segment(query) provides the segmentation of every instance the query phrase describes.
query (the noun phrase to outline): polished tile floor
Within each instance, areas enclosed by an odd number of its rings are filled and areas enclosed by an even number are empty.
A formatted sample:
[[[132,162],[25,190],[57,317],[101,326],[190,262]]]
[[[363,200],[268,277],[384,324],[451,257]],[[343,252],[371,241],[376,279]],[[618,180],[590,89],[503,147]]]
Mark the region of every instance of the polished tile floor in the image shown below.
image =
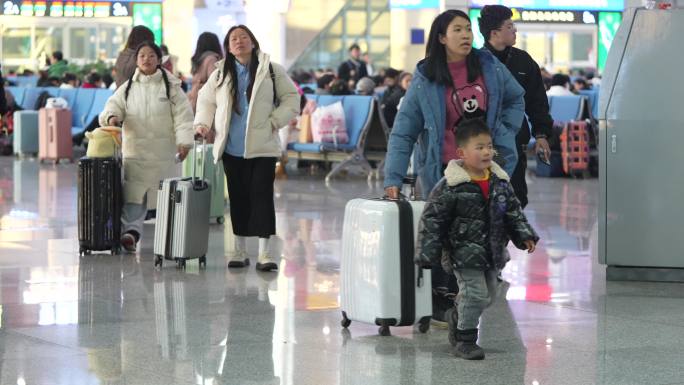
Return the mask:
[[[393,337],[379,337],[375,326],[353,323],[348,333],[343,333],[338,322],[340,239],[345,201],[353,197],[380,195],[380,186],[358,178],[338,179],[327,187],[320,176],[294,175],[276,185],[278,239],[274,241],[280,259],[280,273],[262,274],[254,270],[227,270],[225,256],[233,239],[230,226],[212,225],[207,270],[199,270],[194,261],[181,273],[170,263],[160,270],[153,269],[152,245],[153,223],[148,224],[141,251],[136,255],[112,256],[104,254],[78,258],[75,165],[39,165],[35,160],[0,159],[0,384],[37,384],[322,384],[684,384],[684,284],[670,284],[605,282],[604,267],[596,263],[598,181],[530,178],[531,204],[526,212],[543,239],[535,255],[513,251],[513,259],[505,270],[499,301],[482,316],[480,341],[488,355],[484,362],[467,362],[450,356],[446,331],[433,329],[424,335],[409,328],[393,328]],[[256,252],[256,240],[248,245],[253,256]]]

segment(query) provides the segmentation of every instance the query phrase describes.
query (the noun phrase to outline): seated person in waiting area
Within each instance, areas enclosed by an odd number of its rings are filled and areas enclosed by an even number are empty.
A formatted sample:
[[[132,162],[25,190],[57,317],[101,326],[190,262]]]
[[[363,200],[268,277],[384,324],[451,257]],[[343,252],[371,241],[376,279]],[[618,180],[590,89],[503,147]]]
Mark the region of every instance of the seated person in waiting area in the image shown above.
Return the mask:
[[[493,302],[496,291],[498,273],[510,258],[506,249],[510,237],[516,247],[532,253],[539,238],[528,222],[513,191],[508,174],[492,160],[494,153],[491,134],[485,122],[480,119],[464,120],[456,129],[456,139],[460,160],[450,160],[442,178],[431,193],[421,219],[416,260],[417,265],[429,268],[440,259],[445,271],[454,273],[457,279],[459,291],[455,306],[444,313],[449,327],[449,342],[455,346],[454,354],[467,360],[484,359],[484,350],[477,345],[479,319],[485,308]]]
[[[177,152],[181,161],[187,156],[189,149],[192,145],[194,132],[192,128],[193,116],[189,100],[180,87],[180,81],[161,67],[161,50],[156,44],[146,41],[139,45],[135,54],[137,66],[135,71],[126,82],[121,85],[109,99],[99,117],[101,126],[118,126],[123,123],[122,130],[123,144],[122,148],[124,181],[123,186],[124,204],[122,212],[122,230],[121,245],[128,253],[136,252],[136,245],[142,236],[143,225],[147,212],[147,207],[155,208],[159,181],[177,175],[174,157]]]

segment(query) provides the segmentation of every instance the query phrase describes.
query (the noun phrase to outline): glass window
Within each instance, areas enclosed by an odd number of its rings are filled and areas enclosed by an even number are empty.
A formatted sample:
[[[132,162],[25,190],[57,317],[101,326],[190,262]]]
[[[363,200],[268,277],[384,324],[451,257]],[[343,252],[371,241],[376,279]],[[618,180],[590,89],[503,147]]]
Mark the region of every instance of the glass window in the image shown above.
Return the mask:
[[[63,31],[62,27],[50,27],[46,28],[40,27],[35,28],[35,51],[39,56],[43,53],[49,57],[54,51],[63,51]]]
[[[546,48],[547,40],[545,32],[521,32],[519,36],[516,46],[528,52],[530,55],[537,63],[541,67],[545,65],[546,61]]]
[[[346,33],[350,35],[360,35],[365,33],[367,26],[367,16],[366,12],[356,11],[348,11],[346,14]]]
[[[89,61],[94,61],[97,57],[97,30],[94,28],[72,28],[70,31],[70,59],[85,59]]]
[[[3,59],[23,59],[31,57],[31,32],[29,27],[21,28],[14,28],[10,27],[5,29],[1,35],[2,37],[2,41]]]
[[[553,62],[554,66],[562,66],[567,67],[570,61],[569,53],[570,39],[570,33],[566,32],[553,32],[552,35],[553,42],[552,45],[552,50]]]
[[[593,49],[594,42],[592,34],[580,33],[574,33],[572,36],[572,61],[590,61],[590,53]]]
[[[98,57],[100,60],[116,59],[118,55],[125,43],[125,39],[128,33],[128,30],[122,26],[105,27],[101,26],[100,31],[99,47],[100,51]]]

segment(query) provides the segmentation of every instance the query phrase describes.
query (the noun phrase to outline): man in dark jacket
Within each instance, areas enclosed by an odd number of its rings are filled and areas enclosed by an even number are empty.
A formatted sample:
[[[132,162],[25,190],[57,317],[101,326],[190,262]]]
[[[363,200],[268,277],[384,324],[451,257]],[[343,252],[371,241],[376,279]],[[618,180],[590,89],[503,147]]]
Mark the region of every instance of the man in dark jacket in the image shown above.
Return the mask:
[[[361,53],[360,47],[356,44],[353,44],[349,49],[350,59],[341,64],[338,69],[338,78],[343,79],[351,91],[358,80],[368,76],[366,63],[360,59]],[[352,86],[350,80],[354,82]]]
[[[494,152],[488,126],[479,118],[460,123],[456,131],[459,161],[451,160],[444,172],[444,177],[433,189],[423,212],[420,225],[416,263],[428,269],[440,260],[444,270],[453,272],[457,279],[459,291],[457,299],[457,307],[447,310],[445,314],[449,327],[449,340],[455,347],[454,354],[465,359],[484,359],[484,352],[477,344],[479,318],[486,307],[492,303],[496,293],[497,275],[510,258],[506,248],[510,239],[515,246],[533,252],[539,238],[525,217],[509,182],[508,174],[492,160]]]
[[[524,120],[516,139],[518,150],[518,162],[511,178],[511,183],[523,209],[528,203],[525,175],[527,166],[526,149],[531,138],[530,134],[536,138],[535,152],[548,159],[551,154],[548,138],[551,137],[553,121],[549,113],[548,99],[539,67],[527,52],[513,47],[516,41],[516,29],[512,19],[512,12],[508,7],[497,5],[488,5],[483,8],[478,21],[480,30],[486,42],[484,48],[492,52],[509,70],[519,83],[525,90],[525,112],[527,116]]]

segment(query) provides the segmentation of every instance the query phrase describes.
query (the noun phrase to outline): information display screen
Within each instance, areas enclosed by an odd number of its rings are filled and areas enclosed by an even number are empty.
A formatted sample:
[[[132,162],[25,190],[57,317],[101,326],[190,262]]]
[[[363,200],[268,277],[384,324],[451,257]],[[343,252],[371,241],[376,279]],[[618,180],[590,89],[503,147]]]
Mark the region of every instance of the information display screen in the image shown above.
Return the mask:
[[[619,12],[600,12],[598,16],[598,68],[601,73],[604,69],[608,54],[614,38],[622,20],[622,14]]]
[[[0,14],[10,16],[62,17],[92,18],[97,17],[126,17],[131,16],[131,3],[124,1],[104,2],[96,1],[58,1],[4,0]]]
[[[625,0],[471,0],[471,7],[476,7],[480,8],[486,5],[504,5],[510,8],[520,8],[544,10],[573,10],[582,11],[586,10],[601,11],[624,11]]]
[[[133,5],[133,25],[143,25],[149,28],[154,34],[156,44],[161,44],[162,40],[162,8],[161,4],[155,4],[147,3],[143,4],[137,3]]]

